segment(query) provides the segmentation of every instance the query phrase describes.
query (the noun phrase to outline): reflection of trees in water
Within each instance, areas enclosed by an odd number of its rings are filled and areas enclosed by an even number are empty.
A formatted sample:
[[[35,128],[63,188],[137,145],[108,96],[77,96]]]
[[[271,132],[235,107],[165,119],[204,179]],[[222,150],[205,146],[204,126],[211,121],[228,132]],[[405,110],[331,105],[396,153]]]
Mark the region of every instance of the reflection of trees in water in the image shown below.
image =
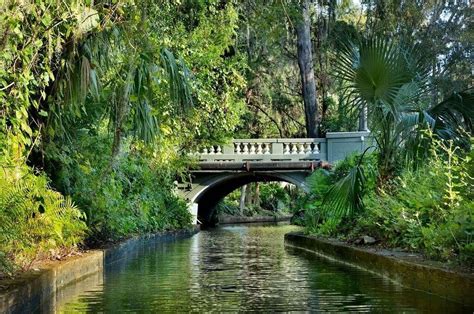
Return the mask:
[[[303,261],[303,268],[307,270],[307,281],[312,292],[318,295],[320,311],[362,310],[379,311],[404,311],[413,312],[419,310],[430,313],[444,312],[449,313],[459,311],[459,305],[423,292],[408,289],[396,284],[385,278],[370,273],[366,271],[335,262],[329,262],[313,253],[298,249],[287,247],[286,250],[289,255],[295,256]]]
[[[239,310],[274,309],[279,305],[296,304],[300,305],[305,304],[307,300],[302,300],[302,295],[309,295],[309,292],[302,293],[307,285],[301,284],[304,280],[304,275],[293,271],[298,268],[293,262],[285,257],[283,238],[283,234],[295,228],[289,226],[287,227],[274,228],[262,227],[256,228],[234,227],[219,229],[210,233],[202,233],[200,239],[201,257],[197,266],[200,277],[195,279],[200,281],[203,290],[198,293],[208,294],[207,299],[212,299],[216,304],[211,308],[204,307],[203,310],[235,309]],[[282,307],[283,310],[289,307]]]
[[[200,312],[217,311],[289,311],[293,310],[332,311],[409,311],[420,310],[428,312],[460,312],[459,306],[433,296],[402,288],[382,278],[342,264],[329,262],[305,251],[284,247],[283,235],[296,227],[289,226],[269,227],[244,227],[234,226],[201,232],[190,239],[169,243],[160,243],[146,249],[137,250],[129,258],[120,260],[106,270],[103,287],[99,286],[92,291],[84,293],[60,310],[66,312],[70,309],[92,312],[106,311],[114,313],[124,309],[139,312],[188,312],[192,310]]]
[[[189,239],[167,243],[157,243],[146,248],[141,248],[125,258],[115,262],[106,269],[103,287],[100,292],[91,293],[85,292],[75,303],[75,307],[88,312],[105,312],[116,313],[123,309],[142,310],[159,309],[163,311],[175,311],[179,307],[184,310],[189,308],[190,296],[187,291],[190,285],[191,271],[189,255]]]

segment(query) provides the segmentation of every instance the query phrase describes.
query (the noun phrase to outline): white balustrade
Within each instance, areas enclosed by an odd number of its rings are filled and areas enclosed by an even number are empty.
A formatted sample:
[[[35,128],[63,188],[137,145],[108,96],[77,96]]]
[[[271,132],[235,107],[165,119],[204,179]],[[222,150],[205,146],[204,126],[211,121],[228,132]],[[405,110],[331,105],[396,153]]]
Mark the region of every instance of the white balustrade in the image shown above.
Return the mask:
[[[202,152],[196,154],[201,161],[215,161],[219,162],[226,161],[279,161],[318,160],[323,159],[320,150],[320,145],[326,144],[325,139],[318,139],[308,138],[306,139],[261,139],[233,140],[232,144],[223,145],[214,145],[202,148]]]
[[[292,161],[301,161],[324,160],[330,162],[342,159],[348,154],[357,151],[362,151],[368,146],[366,138],[370,138],[370,132],[327,132],[326,138],[266,139],[237,139],[228,144],[222,145],[214,145],[200,148],[197,152],[189,154],[196,157],[202,162],[236,162],[259,161],[265,162]]]
[[[291,149],[291,154],[296,154],[298,153],[296,144],[290,144],[292,148]]]
[[[314,147],[311,152],[313,154],[319,154],[319,152],[318,143],[314,143],[314,145],[313,143]]]
[[[299,147],[298,153],[300,154],[304,154],[305,152],[305,145],[307,144],[303,143],[301,143],[297,146],[299,146],[298,149]]]
[[[241,143],[239,142],[234,142],[234,152],[237,154],[241,154]]]

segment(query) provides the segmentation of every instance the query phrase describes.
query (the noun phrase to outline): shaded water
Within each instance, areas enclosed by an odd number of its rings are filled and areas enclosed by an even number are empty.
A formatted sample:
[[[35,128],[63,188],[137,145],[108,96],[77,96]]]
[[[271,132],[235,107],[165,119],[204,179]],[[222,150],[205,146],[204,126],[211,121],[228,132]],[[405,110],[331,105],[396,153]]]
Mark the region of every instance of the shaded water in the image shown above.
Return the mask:
[[[400,287],[384,279],[361,270],[322,259],[313,254],[284,246],[283,237],[285,233],[295,230],[293,226],[274,226],[227,226],[208,231],[202,231],[191,238],[169,243],[161,243],[152,248],[138,253],[129,259],[113,264],[104,272],[102,280],[87,288],[65,304],[58,304],[56,310],[60,312],[105,312],[114,313],[122,311],[139,312],[161,312],[284,311],[342,311],[401,312],[458,313],[468,311],[459,305],[431,295]]]

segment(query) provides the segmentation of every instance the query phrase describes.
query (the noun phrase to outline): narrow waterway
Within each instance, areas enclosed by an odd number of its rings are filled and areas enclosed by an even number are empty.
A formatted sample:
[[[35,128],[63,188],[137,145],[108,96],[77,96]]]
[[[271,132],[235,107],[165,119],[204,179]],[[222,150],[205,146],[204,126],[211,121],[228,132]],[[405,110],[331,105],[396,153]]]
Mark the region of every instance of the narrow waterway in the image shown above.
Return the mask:
[[[173,312],[274,311],[395,312],[458,313],[466,311],[460,305],[446,301],[435,296],[404,288],[364,271],[322,259],[313,254],[284,246],[283,235],[298,228],[289,225],[251,226],[238,225],[221,227],[210,231],[202,231],[191,238],[167,243],[161,243],[108,267],[100,279],[85,286],[82,291],[66,302],[58,302],[56,310],[60,312],[102,312],[115,313],[124,311],[135,312]]]

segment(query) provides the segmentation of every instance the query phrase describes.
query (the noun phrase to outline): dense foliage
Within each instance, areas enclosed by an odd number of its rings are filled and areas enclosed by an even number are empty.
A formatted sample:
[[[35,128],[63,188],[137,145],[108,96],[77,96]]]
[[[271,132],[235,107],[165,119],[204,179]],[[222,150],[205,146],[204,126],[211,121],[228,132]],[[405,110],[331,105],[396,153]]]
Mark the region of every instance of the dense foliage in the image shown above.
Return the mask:
[[[84,220],[85,216],[72,202],[70,197],[66,197],[51,189],[48,178],[43,174],[36,174],[28,167],[24,165],[19,165],[11,162],[11,156],[6,151],[0,158],[2,169],[0,176],[0,271],[8,273],[14,272],[18,267],[26,269],[36,260],[47,257],[55,257],[70,253],[84,240],[87,230]]]
[[[291,201],[302,193],[294,186],[286,183],[270,182],[268,183],[258,183],[248,184],[244,190],[240,189],[233,191],[222,200],[218,205],[216,209],[216,215],[226,215],[252,217],[253,216],[275,216],[292,214],[297,209]],[[242,198],[242,192],[244,193]]]
[[[374,154],[364,157],[362,168],[368,181],[362,198],[363,206],[360,210],[343,213],[336,211],[332,203],[324,200],[331,197],[328,192],[341,175],[343,176],[350,172],[361,156],[351,157],[341,162],[330,172],[317,171],[309,180],[312,185],[312,198],[307,201],[305,222],[309,232],[326,236],[334,236],[353,241],[365,235],[370,235],[387,246],[422,252],[429,257],[443,260],[460,261],[472,266],[474,261],[472,248],[474,244],[473,233],[474,229],[473,190],[474,183],[473,152],[467,154],[462,152],[453,143],[434,140],[430,149],[431,153],[424,165],[415,170],[405,169],[391,184],[383,189],[376,189],[375,179],[377,163]]]
[[[185,150],[195,149],[201,143],[222,141],[231,134],[237,122],[244,103],[238,99],[245,81],[240,73],[244,65],[239,54],[228,54],[237,24],[237,13],[232,3],[223,5],[218,1],[183,2],[122,0],[113,2],[76,1],[71,5],[61,2],[45,0],[33,2],[5,1],[0,6],[0,128],[1,171],[0,218],[2,231],[0,235],[0,274],[13,273],[18,267],[26,268],[37,260],[49,257],[59,257],[85,243],[93,245],[98,242],[113,241],[132,235],[188,227],[191,221],[186,203],[175,194],[175,181],[181,177],[186,163]]]
[[[474,106],[472,86],[465,63],[472,48],[465,37],[471,27],[465,18],[473,11],[465,3],[429,2],[363,1],[362,9],[366,12],[359,25],[353,24],[361,33],[347,41],[343,40],[337,49],[338,57],[332,64],[334,71],[333,78],[341,84],[339,106],[346,112],[368,112],[368,125],[375,142],[370,152],[340,162],[332,171],[319,170],[309,179],[313,189],[306,203],[305,222],[308,232],[326,236],[335,236],[359,243],[364,235],[371,235],[382,245],[422,252],[428,257],[465,263],[472,266],[472,231],[474,227],[472,201],[472,124],[474,116]],[[452,32],[456,24],[459,33]]]
[[[367,232],[391,245],[424,251],[428,255],[445,259],[456,257],[472,262],[472,155],[470,148],[474,115],[471,60],[472,50],[470,17],[473,9],[464,1],[361,1],[361,5],[351,1],[264,1],[176,0],[58,1],[54,0],[20,1],[6,0],[0,6],[0,274],[10,274],[42,258],[63,256],[81,245],[116,240],[138,234],[184,228],[191,222],[185,202],[175,195],[175,181],[187,181],[186,168],[191,162],[185,154],[204,145],[222,143],[230,137],[300,137],[310,134],[324,136],[325,132],[357,130],[357,118],[365,109],[375,142],[373,150],[337,165],[332,171],[318,170],[312,178],[313,193],[302,198],[276,184],[248,185],[243,196],[234,191],[223,210],[250,215],[262,209],[274,211],[307,202],[307,230],[321,234],[353,236]],[[313,50],[302,54],[302,44]],[[311,80],[304,80],[303,71],[307,71]],[[308,129],[310,119],[316,126]]]

